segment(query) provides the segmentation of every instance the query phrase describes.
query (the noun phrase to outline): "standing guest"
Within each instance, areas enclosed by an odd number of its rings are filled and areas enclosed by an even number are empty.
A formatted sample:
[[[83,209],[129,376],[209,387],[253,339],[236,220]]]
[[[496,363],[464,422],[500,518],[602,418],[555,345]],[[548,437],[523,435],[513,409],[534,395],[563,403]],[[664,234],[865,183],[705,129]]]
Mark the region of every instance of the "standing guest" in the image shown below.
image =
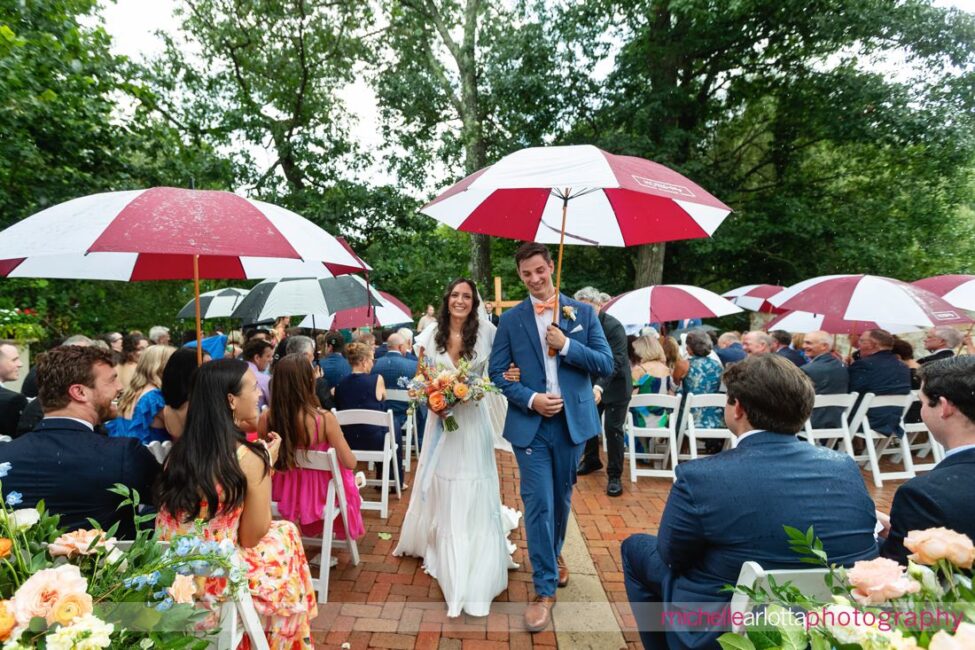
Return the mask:
[[[335,522],[335,534],[340,539],[359,539],[365,532],[361,512],[361,500],[354,476],[356,459],[333,413],[320,408],[315,393],[315,373],[304,354],[288,354],[277,364],[273,379],[274,388],[271,407],[263,413],[258,428],[260,439],[266,439],[270,431],[276,431],[281,437],[281,447],[272,480],[272,500],[276,502],[282,517],[299,525],[304,536],[317,537],[321,535],[323,526],[323,514],[331,475],[328,471],[306,470],[298,467],[297,455],[306,450],[325,452],[334,447],[341,467],[349,519],[348,535],[340,517]]]
[[[784,357],[799,367],[803,366],[808,361],[801,355],[799,351],[791,347],[792,337],[790,333],[783,330],[774,330],[768,333],[771,338],[771,351],[774,353]]]
[[[659,340],[661,346],[664,352],[667,365],[671,373],[671,378],[675,387],[679,385],[686,375],[689,369],[689,364],[687,360],[683,358],[680,352],[680,346],[675,338],[668,336],[663,336]]]
[[[372,349],[375,354],[376,346],[376,336],[367,328],[360,328],[353,338],[353,341],[364,344]]]
[[[244,331],[244,345],[254,339],[261,339],[270,342],[271,338],[270,330],[261,327],[259,328],[249,328]]]
[[[315,393],[321,408],[330,411],[334,406],[334,401],[332,395],[332,387],[328,384],[318,363],[317,351],[314,340],[307,336],[301,335],[294,335],[288,337],[284,355],[298,354],[302,356],[313,370],[313,374],[316,376]]]
[[[845,566],[877,556],[874,507],[857,464],[844,454],[812,446],[796,438],[812,410],[814,395],[809,381],[794,365],[778,355],[754,355],[725,371],[728,399],[725,408],[725,423],[738,439],[737,447],[715,455],[679,464],[656,537],[640,533],[624,540],[621,551],[626,589],[645,649],[715,648],[720,631],[705,624],[697,627],[660,631],[660,607],[669,612],[702,612],[702,620],[725,609],[732,596],[724,587],[735,583],[744,561],[756,561],[767,569],[800,569],[807,565],[790,549],[783,525],[812,530],[823,543],[828,562]]]
[[[429,303],[426,307],[424,314],[419,320],[417,326],[417,331],[422,332],[429,325],[436,322],[436,318],[434,306]]]
[[[418,362],[406,359],[407,344],[397,332],[393,332],[387,340],[388,352],[383,358],[376,360],[372,370],[373,374],[382,376],[385,385],[397,389],[400,385],[400,379],[410,379],[416,374]],[[406,421],[409,403],[400,401],[388,400],[387,404],[394,414],[396,430],[401,431]]]
[[[270,404],[270,378],[266,371],[270,366],[273,359],[274,347],[270,342],[261,338],[253,338],[243,347],[242,358],[248,365],[251,371],[255,374],[260,394],[258,402],[259,413]]]
[[[335,387],[353,371],[344,353],[346,343],[341,333],[337,331],[329,331],[325,336],[325,357],[319,360],[319,364],[322,368],[325,378],[330,386]]]
[[[137,364],[141,355],[149,346],[149,342],[143,335],[136,333],[130,333],[123,338],[123,359],[118,370],[119,380],[125,390],[130,385]],[[87,346],[91,344],[89,339]],[[66,341],[65,345],[69,345]]]
[[[633,394],[674,394],[674,388],[670,369],[666,362],[666,356],[658,338],[648,335],[644,335],[632,340],[632,356],[637,360],[630,370],[633,387]],[[655,427],[664,412],[646,407],[630,408],[633,418],[634,427]]]
[[[18,423],[28,403],[27,398],[21,394],[0,386],[0,435],[16,437]],[[23,365],[16,344],[12,341],[0,341],[0,382],[11,382],[19,378],[20,370]]]
[[[488,300],[485,304],[485,308],[487,315],[489,321],[496,326],[498,325],[500,320],[500,316],[496,313],[494,303]]]
[[[743,360],[748,356],[742,345],[738,332],[725,332],[718,337],[717,346],[715,352],[719,358],[723,366],[727,367],[731,364]]]
[[[698,395],[718,393],[721,386],[722,364],[711,356],[712,346],[710,337],[702,330],[696,329],[687,333],[685,342],[689,360],[689,370],[681,386],[681,393]],[[691,409],[697,427],[710,429],[724,428],[723,412],[717,406]],[[705,440],[709,453],[718,453],[724,444],[724,440]]]
[[[124,498],[107,490],[119,482],[148,497],[160,466],[150,453],[135,439],[110,438],[96,433],[94,428],[116,416],[113,402],[122,390],[111,353],[89,346],[60,346],[38,357],[38,374],[39,399],[44,409],[44,417],[32,432],[11,442],[0,445],[0,462],[10,463],[12,467],[3,481],[3,488],[9,504],[13,492],[22,494],[22,507],[34,507],[43,498],[48,510],[61,515],[61,525],[69,530],[90,528],[89,517],[97,521],[105,531],[118,522],[118,537],[131,538],[135,534],[134,513],[130,507],[119,508]]]
[[[150,328],[148,337],[150,344],[166,346],[170,345],[171,338],[170,329],[164,326],[158,325]]]
[[[226,358],[239,358],[242,353],[244,342],[243,333],[239,330],[232,330],[227,336],[225,355]]]
[[[163,372],[175,349],[169,346],[152,345],[141,356],[128,388],[124,390],[117,406],[118,417],[106,423],[106,429],[110,437],[124,437],[137,438],[143,445],[157,440],[161,442],[171,439],[165,427],[163,412],[165,402],[161,390]]]
[[[607,448],[607,495],[613,497],[622,496],[623,446],[624,427],[632,389],[627,337],[623,325],[614,317],[600,310],[604,294],[592,287],[585,287],[575,293],[574,298],[593,307],[613,355],[613,373],[599,378],[594,382],[593,393],[599,413],[604,423]],[[602,468],[599,456],[599,437],[595,436],[586,441],[585,449],[577,470],[577,475],[589,474]]]
[[[172,447],[158,486],[156,529],[163,540],[182,534],[194,534],[202,522],[202,537],[208,541],[230,541],[237,545],[256,609],[263,619],[265,632],[272,648],[313,648],[310,624],[317,614],[315,593],[298,529],[290,521],[271,520],[272,467],[276,463],[282,439],[272,431],[263,442],[249,442],[237,424],[242,419],[256,419],[259,390],[254,372],[240,360],[220,359],[200,366],[194,379],[185,431]],[[203,603],[217,611],[220,598],[204,594]],[[205,594],[220,593],[223,589],[204,588]],[[217,625],[216,611],[206,621]]]
[[[290,316],[283,316],[277,318],[270,331],[270,342],[274,345],[276,345],[287,338],[287,330],[290,326]]]
[[[921,417],[931,434],[945,449],[945,457],[929,472],[916,476],[899,487],[895,493],[889,519],[879,517],[888,530],[880,554],[906,565],[909,551],[904,547],[904,540],[910,531],[944,527],[975,539],[975,454],[975,356],[939,359],[924,365],[920,372],[922,384],[920,389]]]
[[[870,329],[859,336],[860,359],[851,364],[849,368],[849,389],[863,396],[867,393],[878,395],[905,395],[911,392],[911,370],[893,354],[894,337],[886,330],[878,329]],[[882,435],[903,435],[901,424],[902,409],[898,407],[883,407],[869,410],[867,414],[870,426],[876,432]]]
[[[165,403],[163,410],[163,420],[166,430],[174,441],[183,434],[189,404],[188,400],[191,383],[198,366],[195,349],[182,347],[176,350],[170,357],[162,374],[161,392]]]
[[[750,356],[768,354],[772,352],[773,340],[766,332],[760,331],[750,331],[745,333],[742,340],[742,349]]]
[[[419,361],[414,351],[414,333],[409,327],[403,327],[396,331],[404,340],[406,347],[404,354],[405,357],[413,361]]]
[[[101,338],[109,345],[110,349],[117,353],[122,353],[123,349],[123,338],[122,334],[116,331],[106,333]]]
[[[845,366],[832,352],[834,339],[832,335],[824,331],[814,331],[806,334],[804,338],[804,351],[810,361],[799,369],[812,381],[815,394],[822,395],[845,394],[849,392],[849,374]],[[842,427],[843,407],[825,407],[814,409],[810,419],[812,427],[818,429]]]
[[[374,353],[374,357],[377,361],[383,357],[388,351],[388,346],[387,339],[391,332],[384,332],[382,328],[378,327],[373,330],[375,340],[378,344],[375,349]]]

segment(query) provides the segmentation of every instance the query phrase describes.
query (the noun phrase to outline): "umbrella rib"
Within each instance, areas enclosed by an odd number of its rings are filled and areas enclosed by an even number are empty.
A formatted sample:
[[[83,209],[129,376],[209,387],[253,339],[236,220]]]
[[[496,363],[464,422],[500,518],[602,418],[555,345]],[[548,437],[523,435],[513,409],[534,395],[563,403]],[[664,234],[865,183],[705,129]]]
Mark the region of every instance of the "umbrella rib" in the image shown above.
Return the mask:
[[[598,246],[600,245],[598,241],[572,234],[568,232],[565,232],[565,236],[593,245]],[[540,219],[540,223],[547,228],[556,233],[561,234],[561,228],[556,228],[545,222],[544,219]]]

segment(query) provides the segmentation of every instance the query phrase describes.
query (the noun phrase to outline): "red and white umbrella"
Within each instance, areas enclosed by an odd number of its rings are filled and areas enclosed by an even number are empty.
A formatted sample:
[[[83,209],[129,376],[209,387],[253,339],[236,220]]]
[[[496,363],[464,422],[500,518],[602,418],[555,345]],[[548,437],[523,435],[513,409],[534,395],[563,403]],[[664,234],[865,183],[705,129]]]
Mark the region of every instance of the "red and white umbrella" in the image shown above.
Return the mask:
[[[769,301],[773,306],[791,311],[802,311],[835,317],[848,321],[868,321],[927,327],[938,325],[968,324],[973,321],[961,311],[933,293],[907,283],[890,278],[868,275],[834,275],[814,278],[796,284],[771,297]]]
[[[360,307],[342,310],[332,314],[314,314],[308,315],[299,323],[298,327],[320,329],[352,329],[365,326],[384,327],[407,323],[412,324],[412,315],[410,309],[396,297],[386,292],[376,291],[380,304],[370,307]]]
[[[426,214],[458,230],[540,243],[559,243],[564,229],[566,243],[587,245],[624,246],[711,236],[732,210],[692,181],[660,164],[639,158],[611,154],[589,145],[526,148],[511,154],[458,182],[420,210]]]
[[[622,294],[612,299],[603,306],[602,311],[617,318],[623,325],[640,325],[686,319],[719,317],[741,312],[742,309],[714,292],[702,288],[686,285],[654,285]]]
[[[911,284],[915,286],[928,291],[943,298],[944,300],[958,308],[970,311],[975,311],[975,275],[941,275],[916,281]]]
[[[720,295],[746,310],[763,313],[783,313],[783,311],[771,305],[767,300],[786,288],[782,286],[763,284],[744,285]]]
[[[861,333],[871,329],[883,329],[893,334],[900,334],[918,331],[919,327],[912,325],[885,323],[879,323],[872,321],[850,321],[834,316],[796,311],[792,311],[778,316],[763,327],[768,331],[782,330],[792,333],[798,332],[805,333],[820,330],[835,334]]]

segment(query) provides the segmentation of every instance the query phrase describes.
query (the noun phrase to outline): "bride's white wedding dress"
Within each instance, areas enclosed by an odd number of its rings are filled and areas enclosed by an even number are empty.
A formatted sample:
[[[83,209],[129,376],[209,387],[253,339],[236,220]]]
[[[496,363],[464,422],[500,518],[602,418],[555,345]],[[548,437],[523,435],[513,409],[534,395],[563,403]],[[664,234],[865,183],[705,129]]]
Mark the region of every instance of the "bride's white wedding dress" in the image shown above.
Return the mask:
[[[499,480],[494,451],[496,437],[493,423],[498,420],[496,407],[504,401],[490,394],[485,400],[456,407],[453,412],[459,429],[449,432],[443,430],[438,417],[430,412],[424,433],[424,441],[408,509],[394,555],[409,555],[423,558],[424,570],[438,581],[448,607],[448,616],[457,617],[464,611],[473,616],[486,616],[495,597],[508,587],[508,569],[518,568],[511,557],[515,547],[508,539],[508,533],[517,527],[521,514],[501,504]],[[482,319],[472,364],[473,371],[485,374],[495,332],[493,324]],[[417,336],[417,348],[423,348],[428,359],[449,369],[455,368],[448,354],[436,351],[434,323]]]

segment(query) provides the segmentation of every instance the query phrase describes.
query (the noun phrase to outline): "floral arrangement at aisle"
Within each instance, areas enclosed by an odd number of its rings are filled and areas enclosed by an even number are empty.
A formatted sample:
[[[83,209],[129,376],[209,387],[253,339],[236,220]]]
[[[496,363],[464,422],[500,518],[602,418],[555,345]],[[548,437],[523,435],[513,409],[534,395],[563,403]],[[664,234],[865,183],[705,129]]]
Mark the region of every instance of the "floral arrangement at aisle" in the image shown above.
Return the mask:
[[[742,634],[726,633],[718,639],[723,650],[763,650],[772,648],[826,650],[969,650],[975,648],[975,592],[972,581],[975,546],[967,536],[945,528],[910,531],[904,541],[905,547],[912,552],[907,568],[887,558],[856,562],[850,570],[828,565],[821,541],[815,538],[812,528],[804,532],[785,526],[791,549],[803,556],[802,561],[828,568],[824,584],[833,595],[831,603],[804,594],[790,583],[776,584],[770,577],[768,589],[736,588],[758,606]]]
[[[29,342],[42,339],[47,335],[41,324],[41,320],[37,312],[31,309],[7,308],[0,308],[0,338],[13,340],[19,342]]]
[[[198,631],[209,611],[193,605],[205,576],[226,576],[228,597],[247,584],[242,572],[234,563],[236,550],[232,543],[203,542],[199,536],[182,536],[162,545],[144,529],[124,550],[114,536],[117,525],[105,531],[94,528],[66,533],[59,526],[59,515],[48,513],[41,501],[36,508],[16,509],[23,496],[12,491],[0,505],[0,641],[4,650],[39,648],[47,650],[94,650],[104,648],[174,649],[207,647],[210,641]],[[139,494],[117,484],[111,491],[125,498],[120,507],[131,507],[138,512]],[[135,515],[137,525],[151,520],[155,515]],[[0,479],[10,471],[10,463],[0,463]]]
[[[498,393],[499,389],[485,377],[472,371],[468,359],[461,359],[456,369],[452,370],[441,364],[432,366],[422,359],[418,364],[417,373],[412,379],[400,378],[399,383],[400,387],[406,388],[410,397],[409,414],[413,413],[418,405],[423,404],[443,420],[445,431],[456,431],[458,426],[453,414],[453,408],[460,405],[478,402],[491,392]]]

